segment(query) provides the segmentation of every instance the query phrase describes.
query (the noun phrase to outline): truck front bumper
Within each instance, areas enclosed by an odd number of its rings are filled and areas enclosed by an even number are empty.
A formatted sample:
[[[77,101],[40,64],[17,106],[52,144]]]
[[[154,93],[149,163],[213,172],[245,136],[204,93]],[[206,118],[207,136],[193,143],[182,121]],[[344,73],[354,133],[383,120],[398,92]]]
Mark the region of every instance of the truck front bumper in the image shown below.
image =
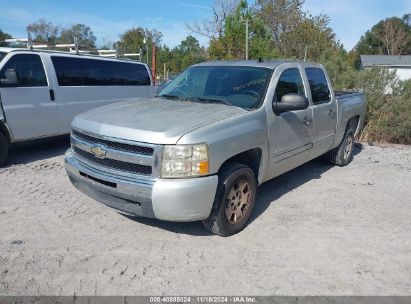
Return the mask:
[[[209,216],[214,201],[218,180],[217,175],[204,177],[183,179],[161,179],[149,180],[136,178],[132,179],[110,175],[101,170],[89,167],[74,157],[72,150],[70,148],[65,155],[65,167],[70,180],[77,189],[98,201],[121,212],[132,215],[155,218],[170,221],[192,221],[204,219]]]

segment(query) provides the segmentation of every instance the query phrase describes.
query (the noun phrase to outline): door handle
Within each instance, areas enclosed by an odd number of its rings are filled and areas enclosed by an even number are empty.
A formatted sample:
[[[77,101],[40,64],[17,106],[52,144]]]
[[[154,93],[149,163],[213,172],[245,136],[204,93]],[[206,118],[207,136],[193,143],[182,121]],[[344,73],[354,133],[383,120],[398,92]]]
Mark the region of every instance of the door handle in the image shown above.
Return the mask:
[[[312,119],[304,118],[304,120],[300,122],[308,126],[311,125],[312,121]]]
[[[336,116],[336,112],[333,112],[333,110],[331,108],[328,114],[330,117],[334,118]]]
[[[50,96],[50,100],[53,101],[55,100],[55,94],[53,89],[51,89],[49,90]]]

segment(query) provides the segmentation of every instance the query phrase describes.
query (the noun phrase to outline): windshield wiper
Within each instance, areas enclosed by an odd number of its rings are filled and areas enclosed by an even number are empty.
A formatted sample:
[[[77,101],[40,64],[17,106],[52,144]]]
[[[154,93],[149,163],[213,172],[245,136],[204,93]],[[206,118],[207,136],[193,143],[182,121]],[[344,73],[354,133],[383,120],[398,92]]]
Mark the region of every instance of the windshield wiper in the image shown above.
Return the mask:
[[[233,106],[231,105],[234,105],[229,102],[221,99],[207,98],[200,97],[196,97],[194,98],[190,98],[190,100],[195,101],[203,102],[214,103],[222,103],[226,105]]]
[[[157,96],[159,97],[163,97],[171,99],[181,100],[184,101],[188,99],[186,99],[176,95],[168,94],[164,94],[162,95]]]

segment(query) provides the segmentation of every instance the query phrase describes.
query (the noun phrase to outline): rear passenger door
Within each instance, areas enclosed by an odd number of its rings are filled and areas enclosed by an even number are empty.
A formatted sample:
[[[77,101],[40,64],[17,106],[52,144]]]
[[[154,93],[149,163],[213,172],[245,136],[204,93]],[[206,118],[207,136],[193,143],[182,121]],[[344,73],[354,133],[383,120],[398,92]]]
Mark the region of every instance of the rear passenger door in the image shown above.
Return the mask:
[[[304,69],[309,83],[311,95],[310,96],[313,106],[314,136],[312,157],[316,157],[328,151],[334,139],[336,130],[337,108],[336,101],[330,89],[329,83],[323,70],[317,67],[308,67]]]
[[[71,122],[76,115],[93,108],[120,101],[142,97],[147,97],[151,87],[151,79],[145,65],[139,63],[116,60],[106,60],[81,57],[52,55],[51,59],[58,84],[56,86],[56,97],[59,108],[59,130],[61,134],[69,133],[71,128]]]
[[[53,85],[48,78],[45,71],[42,58],[39,54],[31,53],[19,53],[13,55],[9,60],[5,62],[0,72],[1,79],[5,79],[5,71],[11,69],[16,71],[18,84],[8,84],[2,83],[0,89],[1,98],[7,121],[12,133],[14,141],[16,141],[49,136],[56,135],[58,131],[58,123],[57,106],[53,97]]]

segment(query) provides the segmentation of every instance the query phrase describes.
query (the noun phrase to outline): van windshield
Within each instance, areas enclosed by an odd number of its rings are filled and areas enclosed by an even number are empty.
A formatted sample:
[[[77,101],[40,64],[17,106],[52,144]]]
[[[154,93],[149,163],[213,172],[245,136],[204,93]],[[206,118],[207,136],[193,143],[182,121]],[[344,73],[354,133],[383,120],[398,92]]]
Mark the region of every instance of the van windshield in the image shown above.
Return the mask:
[[[0,63],[7,54],[6,52],[0,52]]]
[[[171,99],[187,100],[187,101],[211,103],[223,103],[229,105],[241,107],[245,109],[255,109],[259,107],[265,94],[266,89],[271,75],[271,69],[266,68],[243,66],[195,66],[187,69],[166,86],[158,96]]]

